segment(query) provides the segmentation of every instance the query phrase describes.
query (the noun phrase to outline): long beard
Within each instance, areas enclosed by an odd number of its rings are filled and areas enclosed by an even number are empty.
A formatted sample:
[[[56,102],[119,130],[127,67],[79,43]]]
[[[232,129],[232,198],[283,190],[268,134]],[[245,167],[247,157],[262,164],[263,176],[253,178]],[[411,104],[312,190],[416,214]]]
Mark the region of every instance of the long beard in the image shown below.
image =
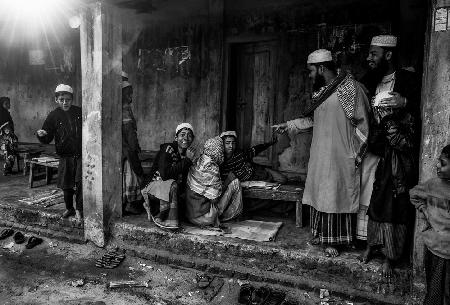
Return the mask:
[[[386,74],[389,68],[389,65],[387,60],[383,58],[379,65],[375,68],[371,70],[372,77],[376,84],[379,84],[382,80],[383,78]]]
[[[321,75],[319,75],[317,74],[314,80],[313,85],[313,92],[318,92],[321,88],[325,86],[325,78]]]

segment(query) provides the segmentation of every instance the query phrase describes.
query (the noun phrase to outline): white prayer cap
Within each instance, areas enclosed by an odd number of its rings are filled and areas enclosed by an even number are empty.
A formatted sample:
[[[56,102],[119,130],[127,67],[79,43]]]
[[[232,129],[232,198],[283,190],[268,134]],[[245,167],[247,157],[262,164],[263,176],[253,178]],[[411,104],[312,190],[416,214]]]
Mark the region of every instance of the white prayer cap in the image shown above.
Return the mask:
[[[131,87],[132,85],[130,82],[126,81],[122,81],[122,89],[126,88],[127,87]]]
[[[375,46],[386,47],[396,47],[397,45],[397,37],[392,35],[378,35],[380,36],[375,36],[372,38],[371,45]]]
[[[325,49],[319,49],[309,54],[307,61],[307,64],[313,64],[325,62],[332,61],[332,56],[330,51]]]
[[[176,127],[176,134],[178,134],[178,132],[185,128],[190,129],[194,135],[194,130],[191,124],[187,123],[182,123],[180,124]]]
[[[236,138],[237,138],[237,135],[235,131],[225,131],[220,134],[220,138],[222,138],[228,136],[232,136]]]
[[[60,84],[56,87],[55,92],[55,93],[62,92],[68,92],[72,94],[73,94],[73,90],[71,86],[63,84]]]
[[[128,79],[129,76],[128,75],[126,72],[122,71],[121,74],[121,76]]]

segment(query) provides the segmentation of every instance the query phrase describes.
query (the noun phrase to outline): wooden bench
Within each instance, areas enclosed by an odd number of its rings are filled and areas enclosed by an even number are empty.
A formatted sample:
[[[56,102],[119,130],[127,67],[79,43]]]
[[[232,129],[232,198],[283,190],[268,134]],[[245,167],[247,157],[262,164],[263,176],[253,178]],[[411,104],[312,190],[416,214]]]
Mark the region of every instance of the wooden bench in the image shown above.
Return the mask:
[[[28,160],[27,162],[29,165],[30,170],[29,173],[29,184],[31,189],[33,186],[34,181],[39,177],[45,176],[46,182],[46,184],[50,184],[52,177],[52,172],[55,167],[57,169],[59,165],[59,161],[47,162],[43,162],[32,160]],[[36,173],[40,166],[45,168],[45,172],[43,173]]]
[[[281,185],[278,189],[274,190],[270,189],[258,188],[243,188],[243,198],[262,199],[284,201],[295,202],[296,206],[296,227],[303,227],[302,216],[302,199],[304,188],[304,186],[296,185]]]

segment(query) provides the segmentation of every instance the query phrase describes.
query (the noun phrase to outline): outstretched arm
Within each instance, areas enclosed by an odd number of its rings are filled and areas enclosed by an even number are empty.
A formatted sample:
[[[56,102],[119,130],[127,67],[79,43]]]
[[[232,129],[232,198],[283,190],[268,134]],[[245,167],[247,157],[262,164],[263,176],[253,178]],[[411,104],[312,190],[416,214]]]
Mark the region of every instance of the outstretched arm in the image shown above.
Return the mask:
[[[293,131],[298,133],[299,132],[309,129],[313,127],[313,121],[312,117],[307,117],[303,118],[298,118],[294,120],[287,121],[287,122],[276,125],[273,125],[272,128],[275,128],[275,132],[281,133],[285,133],[287,131]]]

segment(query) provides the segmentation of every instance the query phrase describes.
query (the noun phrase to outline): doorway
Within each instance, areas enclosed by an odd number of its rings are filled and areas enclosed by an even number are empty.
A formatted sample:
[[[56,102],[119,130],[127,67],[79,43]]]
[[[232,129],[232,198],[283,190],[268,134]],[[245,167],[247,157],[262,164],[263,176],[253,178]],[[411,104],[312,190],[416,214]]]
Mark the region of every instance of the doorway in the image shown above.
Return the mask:
[[[230,49],[228,83],[228,96],[226,114],[226,125],[228,130],[236,130],[238,137],[238,148],[241,149],[249,148],[255,145],[271,141],[272,135],[271,125],[273,125],[275,114],[275,98],[277,74],[278,52],[278,45],[277,41],[265,41],[263,42],[237,43],[231,45]],[[269,148],[254,158],[254,162],[262,165],[276,167],[277,163],[273,149]]]

